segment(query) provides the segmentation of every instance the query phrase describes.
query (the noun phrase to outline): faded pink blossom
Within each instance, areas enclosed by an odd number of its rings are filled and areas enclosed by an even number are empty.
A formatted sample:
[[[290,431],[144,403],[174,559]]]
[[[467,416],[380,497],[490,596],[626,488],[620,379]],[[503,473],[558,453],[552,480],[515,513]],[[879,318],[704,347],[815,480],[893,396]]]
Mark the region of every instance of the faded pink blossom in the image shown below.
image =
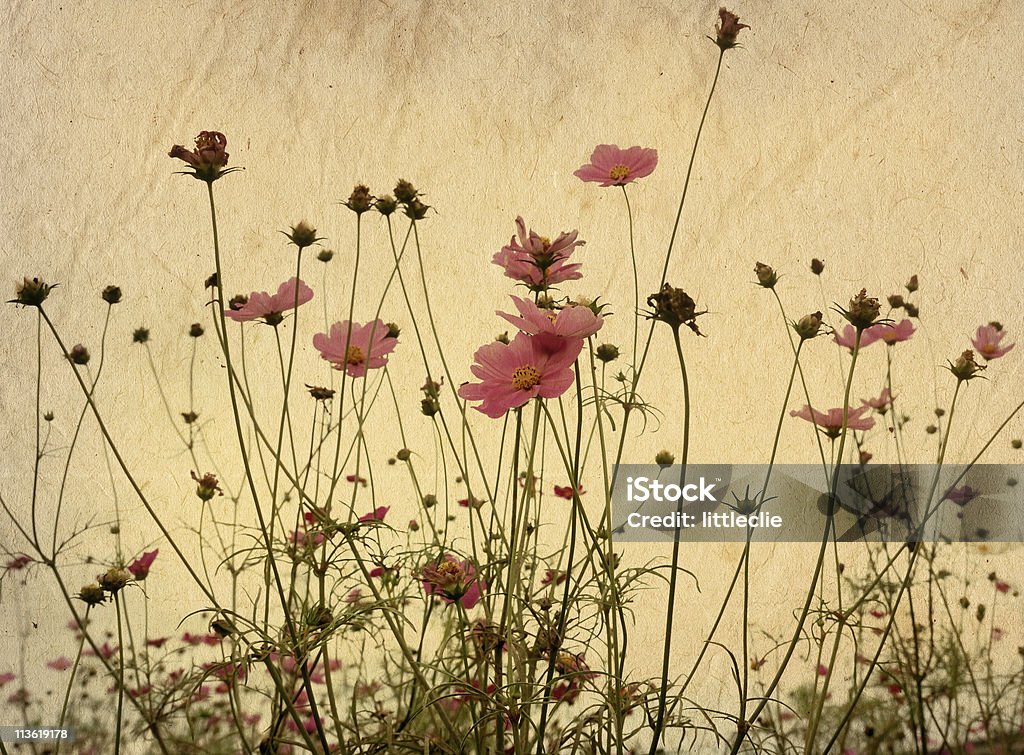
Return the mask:
[[[856,330],[852,325],[847,324],[842,331],[835,331],[833,337],[836,343],[852,352],[856,343]],[[878,340],[878,335],[874,332],[874,328],[867,328],[861,333],[860,348],[862,349]]]
[[[948,500],[960,506],[964,506],[981,495],[981,491],[973,488],[969,485],[964,485],[960,487],[949,489],[944,496],[943,500]]]
[[[574,491],[572,485],[562,486],[554,485],[554,495],[567,500],[572,500],[574,496]],[[580,484],[575,492],[581,496],[585,494],[582,484]]]
[[[360,377],[365,375],[368,369],[374,369],[386,366],[388,359],[387,355],[396,347],[397,338],[389,337],[389,327],[379,319],[374,321],[361,324],[346,320],[334,323],[331,327],[329,333],[318,333],[314,335],[313,344],[321,353],[323,359],[332,363],[334,369],[346,371],[350,377]]]
[[[863,405],[873,409],[884,415],[892,405],[893,397],[890,392],[889,388],[884,388],[877,398],[866,399],[862,399]]]
[[[553,351],[560,349],[564,339],[584,339],[597,333],[603,325],[603,318],[597,315],[588,306],[576,305],[566,306],[559,310],[543,309],[529,299],[511,296],[520,314],[517,316],[498,311],[497,314],[518,328],[522,332],[542,338],[541,343]]]
[[[357,587],[351,590],[346,596],[344,600],[345,603],[352,604],[357,603],[363,599],[363,593],[362,589]]]
[[[69,669],[73,664],[71,660],[64,656],[61,656],[46,663],[47,667],[54,670],[63,671]]]
[[[249,295],[245,304],[240,309],[225,309],[225,316],[237,322],[247,322],[262,318],[267,324],[276,325],[282,321],[284,313],[310,301],[314,295],[312,289],[299,279],[293,277],[279,285],[276,294],[254,291]]]
[[[889,345],[908,340],[914,333],[915,329],[910,319],[905,318],[895,325],[887,323],[877,324],[867,330],[872,333],[873,341],[882,341]]]
[[[1007,333],[999,323],[991,323],[977,329],[975,337],[971,342],[977,352],[986,360],[992,360],[1003,356],[1014,348],[1015,344],[1000,345]]]
[[[995,581],[995,589],[999,592],[1004,594],[1010,591],[1010,586],[1007,582],[1001,581]]]
[[[508,410],[522,406],[534,397],[553,398],[561,395],[571,386],[575,378],[572,365],[582,349],[583,340],[565,340],[562,349],[552,352],[535,337],[519,333],[509,345],[495,341],[476,350],[471,371],[481,382],[463,384],[458,391],[458,396],[471,401],[483,401],[476,409],[492,418],[501,418]]]
[[[627,149],[622,149],[616,145],[600,144],[594,150],[588,163],[574,172],[575,176],[586,182],[598,182],[602,187],[615,186],[622,186],[649,175],[653,172],[657,164],[658,157],[655,149],[634,146]]]
[[[542,290],[562,282],[581,278],[580,264],[567,262],[574,249],[586,243],[577,239],[578,231],[563,232],[553,241],[531,230],[527,231],[523,218],[519,215],[516,219],[518,238],[514,235],[508,244],[493,256],[492,262],[505,270],[505,276],[522,282],[533,290]]]
[[[801,418],[813,423],[829,437],[836,438],[841,434],[843,425],[843,411],[842,407],[829,409],[828,412],[819,412],[806,404],[801,410],[791,410],[790,415]],[[851,407],[847,414],[847,428],[851,430],[868,430],[874,426],[874,418],[862,416],[871,408],[865,405],[855,409]]]
[[[24,554],[20,554],[6,563],[6,568],[13,571],[20,570],[32,562],[32,558]]]
[[[464,609],[472,609],[480,599],[482,590],[487,588],[486,582],[476,578],[475,566],[468,560],[460,561],[450,554],[445,554],[438,561],[422,568],[421,575],[424,592],[429,595],[437,595],[447,604],[458,602]]]
[[[227,142],[225,135],[216,131],[202,131],[195,139],[195,147],[192,151],[180,145],[174,145],[168,154],[171,158],[180,159],[193,168],[195,177],[205,181],[211,182],[225,173],[229,155],[225,150]]]
[[[156,549],[150,552],[145,552],[139,557],[130,563],[127,567],[128,570],[137,581],[145,580],[148,575],[151,565],[160,551]]]
[[[200,645],[215,646],[219,644],[221,639],[218,635],[210,633],[201,635],[197,635],[187,632],[185,632],[180,639],[188,645],[195,646]]]
[[[365,523],[379,522],[383,521],[390,507],[378,507],[358,518],[358,522]]]
[[[0,675],[0,688],[13,681],[18,677],[12,672],[5,672]]]

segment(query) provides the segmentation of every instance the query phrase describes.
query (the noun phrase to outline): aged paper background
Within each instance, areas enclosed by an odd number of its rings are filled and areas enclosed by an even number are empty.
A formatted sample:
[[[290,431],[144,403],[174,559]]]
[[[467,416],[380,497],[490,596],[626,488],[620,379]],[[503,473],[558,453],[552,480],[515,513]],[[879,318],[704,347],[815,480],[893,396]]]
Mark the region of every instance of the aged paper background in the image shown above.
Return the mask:
[[[131,465],[173,523],[192,522],[188,461],[176,446],[142,353],[129,345],[132,328],[147,324],[175,412],[187,401],[188,322],[205,321],[203,279],[213,270],[202,185],[177,175],[165,152],[205,128],[227,133],[232,164],[246,169],[217,184],[229,289],[268,289],[291,274],[293,257],[278,230],[307,217],[338,253],[326,270],[311,262],[307,279],[319,293],[310,310],[341,320],[354,239],[352,216],[339,203],[359,181],[381,194],[400,176],[414,181],[436,209],[422,229],[439,326],[450,340],[449,361],[465,380],[472,351],[505,327],[490,313],[506,304],[507,284],[489,258],[510,237],[517,213],[540,231],[581,230],[586,277],[573,291],[613,302],[606,338],[626,344],[632,291],[621,193],[582,184],[571,175],[598,142],[657,147],[660,167],[633,190],[644,294],[656,284],[690,149],[718,52],[710,40],[718,4],[587,2],[491,4],[465,2],[115,3],[18,0],[2,10],[2,260],[8,293],[24,274],[59,282],[48,308],[69,343],[98,344],[104,306],[97,293],[110,282],[126,290],[110,330],[110,359],[100,396]],[[877,296],[897,291],[913,272],[921,276],[922,327],[898,366],[917,461],[933,459],[934,447],[922,430],[934,405],[947,405],[953,382],[941,365],[964,349],[976,325],[995,319],[1021,334],[1022,86],[1024,6],[1011,2],[814,3],[789,0],[733,8],[751,25],[742,48],[728,53],[708,119],[670,276],[707,307],[706,338],[688,341],[695,400],[695,459],[748,462],[766,459],[788,369],[788,346],[771,301],[751,284],[754,260],[769,262],[787,274],[780,287],[793,316],[843,302],[862,285]],[[16,511],[27,515],[33,442],[34,316],[7,306],[4,314],[0,490]],[[7,663],[24,653],[30,677],[54,684],[42,661],[71,649],[59,596],[42,571],[27,587],[4,584],[0,648]],[[965,461],[1021,397],[1021,353],[1013,353],[967,390],[951,452]],[[737,554],[735,548],[707,545],[684,555],[685,565],[700,572],[702,595],[688,586],[680,614],[679,659],[692,657]],[[783,557],[766,549],[757,556],[756,622],[776,632],[788,626],[793,571],[813,550],[791,547]],[[680,411],[675,367],[655,364],[641,388],[665,413],[634,445],[634,462],[678,445]],[[73,470],[73,509],[108,522],[114,501],[94,426]],[[43,408],[55,411],[53,446],[67,445],[81,399],[51,340],[44,339]],[[201,345],[197,408],[222,420],[209,431],[230,449],[223,378],[209,338]],[[171,630],[192,598],[167,559],[153,584],[157,618]],[[126,548],[133,553],[152,543],[153,529],[121,480],[117,481]],[[823,340],[809,373],[821,404],[836,404],[842,362]],[[960,563],[978,578],[994,567],[1018,584],[1024,576],[1014,549],[999,557],[961,549]],[[782,462],[813,459],[813,438],[795,419],[783,432]],[[411,348],[391,361],[412,413],[422,370]],[[379,287],[390,269],[380,228],[367,233],[367,284]],[[637,643],[657,646],[660,596],[637,607]],[[857,396],[878,395],[881,352],[867,356]],[[307,343],[300,357],[300,382],[323,381],[327,373]],[[1023,432],[1017,419],[985,460],[1015,461],[1007,439]],[[378,427],[377,465],[399,445],[392,429]],[[110,558],[110,537],[100,535],[78,555]],[[404,319],[400,297],[392,293],[384,319]],[[427,452],[434,443],[415,416],[411,429]],[[1008,642],[1021,645],[1021,623],[1007,617]],[[806,270],[812,256],[826,260],[820,282]],[[725,659],[708,674],[729,689]],[[359,301],[357,319],[369,318],[376,299]],[[8,549],[21,550],[6,523],[0,530]],[[671,342],[663,336],[656,354],[668,360]],[[719,682],[709,679],[704,690],[714,701]],[[60,464],[43,460],[52,480]]]

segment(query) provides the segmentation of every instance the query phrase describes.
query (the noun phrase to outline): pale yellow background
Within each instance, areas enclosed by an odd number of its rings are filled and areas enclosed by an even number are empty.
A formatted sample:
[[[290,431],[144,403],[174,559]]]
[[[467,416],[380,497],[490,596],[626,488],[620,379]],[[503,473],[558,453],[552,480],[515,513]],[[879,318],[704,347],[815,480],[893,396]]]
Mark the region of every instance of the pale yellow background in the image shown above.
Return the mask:
[[[147,324],[174,411],[186,409],[187,323],[205,321],[203,281],[212,270],[203,186],[179,175],[165,152],[205,128],[227,133],[232,164],[246,169],[218,183],[227,286],[232,292],[271,288],[292,273],[293,256],[278,230],[308,217],[338,253],[325,272],[313,261],[304,268],[319,297],[305,311],[317,318],[342,319],[354,239],[353,216],[338,204],[358,181],[383,194],[399,176],[413,180],[436,210],[421,228],[437,316],[457,380],[467,379],[471,352],[506,327],[491,311],[507,307],[508,283],[488,260],[511,234],[517,213],[543,234],[579,228],[586,277],[567,291],[608,298],[614,312],[603,335],[627,350],[632,291],[622,194],[572,177],[597,142],[656,147],[661,161],[653,176],[632,187],[644,295],[654,288],[717,50],[710,41],[718,4],[590,2],[497,3],[125,3],[11,3],[2,10],[2,266],[8,294],[23,274],[60,282],[47,306],[69,343],[81,341],[97,351],[104,284],[121,284],[127,298],[116,310],[101,398],[131,465],[171,523],[194,522],[187,458],[179,453],[131,330]],[[743,32],[744,48],[728,53],[708,119],[669,278],[711,311],[702,321],[707,339],[685,336],[695,401],[693,456],[700,461],[763,462],[768,452],[789,365],[789,348],[770,297],[751,285],[754,260],[769,262],[786,274],[779,288],[793,317],[844,302],[863,285],[875,296],[896,292],[912,273],[921,275],[921,328],[911,343],[899,347],[896,369],[915,461],[931,461],[935,448],[922,430],[934,405],[947,406],[953,382],[941,365],[964,349],[976,325],[998,318],[1016,338],[1022,333],[1021,207],[1024,4],[943,1],[926,3],[749,2],[734,9],[754,28]],[[0,489],[18,513],[26,514],[32,456],[33,313],[5,306],[4,321]],[[41,571],[29,590],[5,582],[0,628],[0,658],[15,659],[24,632],[28,666],[72,650],[52,585]],[[955,460],[966,460],[1022,396],[1020,348],[966,390],[950,449]],[[710,545],[686,551],[683,562],[701,575],[702,597],[686,585],[677,643],[680,672],[704,632],[736,549]],[[757,624],[780,632],[796,600],[793,573],[810,551],[793,546],[782,554],[757,553]],[[679,443],[678,374],[668,361],[651,365],[640,390],[665,412],[659,429],[634,440],[626,460],[643,461]],[[81,520],[111,518],[112,501],[101,449],[89,424],[68,506]],[[55,410],[52,445],[66,446],[80,403],[68,370],[46,338],[43,408]],[[201,344],[197,410],[215,422],[210,437],[230,450],[223,377],[208,336]],[[409,330],[391,364],[410,412],[409,431],[429,457],[434,444],[413,402],[424,375]],[[824,339],[811,347],[808,371],[816,404],[839,404],[842,360]],[[164,548],[150,588],[163,607],[191,605]],[[134,552],[152,543],[152,529],[119,479],[126,548]],[[384,234],[372,216],[364,251],[366,285],[379,287],[389,270]],[[807,425],[787,420],[780,461],[811,461],[814,447]],[[657,645],[661,593],[640,604],[636,647]],[[396,497],[408,487],[381,463],[399,444],[391,428],[381,426],[374,461]],[[883,354],[876,346],[855,383],[855,398],[878,395]],[[325,382],[328,374],[306,343],[297,382]],[[1013,461],[1007,438],[1022,434],[1018,419],[985,460]],[[1024,577],[1013,550],[994,564],[1015,584]],[[383,318],[408,323],[399,297],[392,291]],[[109,536],[79,552],[110,559]],[[654,355],[669,360],[669,334],[658,331]],[[827,263],[820,282],[806,270],[812,256]],[[992,566],[971,555],[969,572],[982,578]],[[371,317],[376,299],[362,297],[356,319]],[[1021,625],[1007,620],[1008,643],[1020,644]],[[871,449],[886,459],[884,433],[877,432]],[[59,456],[43,461],[51,481],[59,472]],[[717,702],[717,680],[704,686],[708,702]],[[728,690],[726,664],[711,664]],[[276,372],[261,374],[276,397]],[[182,610],[162,617],[170,631]]]

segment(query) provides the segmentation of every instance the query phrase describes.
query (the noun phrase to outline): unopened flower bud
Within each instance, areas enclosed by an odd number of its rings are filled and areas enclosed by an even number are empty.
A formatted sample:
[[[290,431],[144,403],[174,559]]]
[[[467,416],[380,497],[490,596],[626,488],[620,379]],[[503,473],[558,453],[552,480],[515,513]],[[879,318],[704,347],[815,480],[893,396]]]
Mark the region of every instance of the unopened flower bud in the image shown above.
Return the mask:
[[[813,258],[810,264],[810,268],[813,274],[820,276],[824,269],[824,262],[817,258]]]
[[[394,189],[394,195],[396,200],[401,203],[408,203],[413,201],[417,197],[418,193],[414,186],[409,182],[401,178],[397,183]]]
[[[193,480],[197,483],[196,494],[201,501],[206,502],[210,500],[217,494],[223,495],[217,477],[211,473],[207,473],[200,477],[194,470],[191,474]]]
[[[108,593],[115,594],[125,587],[131,580],[131,574],[124,568],[118,567],[114,567],[98,577],[98,582],[100,587]]]
[[[349,198],[344,204],[352,211],[359,215],[371,209],[374,199],[366,185],[360,184],[355,186]]]
[[[949,368],[953,375],[960,381],[969,381],[978,375],[985,367],[977,364],[974,356],[974,352],[970,350],[966,350],[953,362],[949,363]]]
[[[913,293],[918,290],[919,286],[918,276],[915,274],[911,276],[911,277],[905,286],[909,293]]]
[[[697,317],[707,312],[696,312],[694,300],[684,291],[665,283],[658,293],[650,295],[647,299],[647,303],[653,310],[648,316],[653,319],[664,322],[669,325],[676,331],[680,325],[685,325],[695,333],[701,335],[696,322]]]
[[[46,422],[52,422],[54,418],[54,413],[51,411],[46,411],[48,412],[44,413],[43,418]]]
[[[419,531],[420,527],[416,519],[411,519],[408,524],[408,528],[410,532],[415,532]]]
[[[1011,447],[1016,450],[1022,449],[1022,439],[1016,438],[1011,440]]]
[[[904,305],[904,309],[906,313],[909,317],[918,318],[919,316],[919,308],[915,305],[907,301]]]
[[[190,327],[188,333],[190,337],[194,338],[198,338],[202,336],[204,332],[203,326],[199,323],[193,323]]]
[[[111,305],[119,303],[122,299],[122,291],[118,286],[110,285],[103,289],[101,296],[104,301]]]
[[[970,606],[970,600],[966,596],[959,598],[959,603],[961,607],[965,609]]]
[[[938,430],[937,426],[933,424],[929,424],[929,425],[925,427],[925,432],[928,434],[935,434]]]
[[[598,346],[595,351],[596,357],[601,361],[606,363],[614,360],[618,358],[620,354],[618,347],[609,343],[605,343]]]
[[[398,338],[401,332],[400,327],[396,323],[392,322],[386,323],[387,331],[385,337],[394,339]]]
[[[422,498],[422,503],[424,508],[428,509],[432,508],[437,505],[438,501],[436,495],[427,493]]]
[[[740,23],[737,15],[723,8],[719,9],[719,22],[716,28],[716,37],[715,41],[722,51],[730,49],[738,45],[737,38],[740,31],[745,28],[749,28],[748,25]]]
[[[323,249],[318,252],[317,256],[317,260],[323,263],[326,263],[332,260],[334,255],[334,251],[326,249]]]
[[[655,462],[660,466],[665,467],[673,465],[676,457],[669,450],[662,450],[657,453],[655,457]]]
[[[106,599],[106,595],[102,587],[97,584],[91,584],[82,587],[77,597],[90,606],[95,606],[103,603]]]
[[[8,302],[27,306],[40,306],[47,298],[54,285],[47,284],[38,278],[31,278],[25,277],[22,283],[18,284],[16,288],[16,298]]]
[[[86,365],[89,361],[91,356],[87,348],[81,344],[76,344],[70,348],[68,355],[68,360],[75,365]]]
[[[871,326],[879,316],[880,306],[876,298],[868,297],[866,289],[862,289],[859,293],[849,300],[849,309],[843,312],[847,320],[859,330],[863,330]]]
[[[510,344],[510,339],[508,335],[507,331],[505,331],[495,337],[495,341],[502,343],[507,345]]]
[[[401,461],[406,462],[411,458],[411,450],[407,448],[403,448],[396,452],[396,458]]]
[[[389,195],[385,195],[378,198],[374,206],[377,211],[383,216],[387,217],[394,213],[398,205],[398,201],[393,197]]]
[[[902,308],[905,304],[903,296],[899,294],[893,294],[887,297],[887,300],[891,308]]]
[[[294,244],[300,249],[310,246],[320,239],[316,235],[316,229],[310,225],[307,221],[303,220],[291,227],[291,233],[284,233],[291,241]]]
[[[408,218],[412,220],[421,220],[425,218],[429,207],[423,203],[418,199],[413,199],[405,205],[405,213]]]
[[[795,331],[802,340],[808,340],[817,336],[819,332],[822,322],[822,314],[819,310],[803,317],[793,325]]]
[[[233,311],[242,310],[248,302],[248,296],[243,294],[237,294],[230,299],[227,306]]]
[[[146,328],[141,327],[134,330],[133,335],[133,342],[143,344],[148,342],[150,334],[150,331]]]
[[[759,285],[765,288],[773,289],[778,280],[778,275],[774,269],[770,266],[757,261],[754,269]]]

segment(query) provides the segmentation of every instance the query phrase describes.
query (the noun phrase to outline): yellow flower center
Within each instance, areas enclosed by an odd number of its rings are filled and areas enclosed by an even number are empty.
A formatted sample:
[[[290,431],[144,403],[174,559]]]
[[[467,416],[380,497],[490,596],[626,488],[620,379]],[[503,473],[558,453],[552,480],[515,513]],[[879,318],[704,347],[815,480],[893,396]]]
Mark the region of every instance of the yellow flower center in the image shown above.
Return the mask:
[[[438,573],[446,580],[461,576],[461,568],[459,564],[446,560],[437,566]]]
[[[346,355],[346,362],[350,365],[359,365],[364,363],[366,358],[364,352],[360,347],[352,345],[347,348]]]
[[[609,177],[615,180],[620,180],[628,177],[631,171],[630,167],[622,164],[617,164],[609,172]]]
[[[545,251],[550,248],[551,244],[550,238],[542,236],[540,236],[539,239],[542,245],[542,247]]]
[[[528,390],[534,387],[540,382],[541,378],[540,372],[534,367],[529,365],[525,365],[515,369],[512,374],[512,386],[517,390]]]

